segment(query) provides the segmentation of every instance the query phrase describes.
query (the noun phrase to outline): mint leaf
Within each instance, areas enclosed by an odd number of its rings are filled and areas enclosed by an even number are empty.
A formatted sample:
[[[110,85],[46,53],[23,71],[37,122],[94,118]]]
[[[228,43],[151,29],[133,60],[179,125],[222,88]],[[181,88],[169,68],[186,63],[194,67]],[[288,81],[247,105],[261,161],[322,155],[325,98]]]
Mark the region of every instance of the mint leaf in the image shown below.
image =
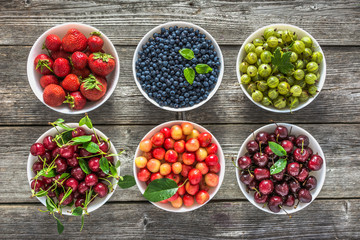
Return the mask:
[[[287,155],[286,150],[280,145],[274,142],[268,142],[270,148],[274,154],[280,157],[285,156]]]
[[[213,70],[209,65],[205,64],[197,64],[195,68],[195,69],[198,74],[205,74],[211,72]]]
[[[99,162],[100,166],[100,169],[106,174],[110,173],[109,172],[109,165],[108,160],[104,157],[102,157]]]
[[[91,153],[96,153],[100,151],[100,149],[98,145],[96,143],[92,142],[87,142],[83,144],[83,146],[85,149],[86,150]]]
[[[88,163],[83,159],[79,159],[79,164],[81,168],[86,174],[90,174],[91,172],[90,168],[88,167]]]
[[[279,173],[283,170],[284,170],[287,164],[287,160],[285,159],[279,159],[279,160],[275,162],[276,163],[272,165],[270,169],[270,174],[273,175]]]
[[[129,175],[126,175],[122,177],[123,178],[118,181],[119,188],[120,187],[124,189],[129,188],[137,184],[136,183],[136,182],[134,177]]]
[[[184,74],[185,78],[190,85],[192,85],[195,77],[195,71],[191,68],[185,68],[183,72],[184,72]]]
[[[146,199],[152,202],[157,202],[168,199],[169,198],[173,196],[177,192],[178,188],[178,186],[175,181],[167,178],[163,178],[161,179],[157,179],[149,183],[143,195]]]
[[[281,53],[279,49],[277,48],[275,51],[273,56],[271,56],[271,62],[274,67],[274,69],[277,68],[280,72],[284,74],[288,74],[293,68],[294,70],[294,66],[290,61],[291,54],[292,52],[290,51],[286,52],[281,55]]]
[[[190,49],[184,48],[180,50],[179,51],[179,52],[185,59],[190,60],[194,58],[194,52]]]

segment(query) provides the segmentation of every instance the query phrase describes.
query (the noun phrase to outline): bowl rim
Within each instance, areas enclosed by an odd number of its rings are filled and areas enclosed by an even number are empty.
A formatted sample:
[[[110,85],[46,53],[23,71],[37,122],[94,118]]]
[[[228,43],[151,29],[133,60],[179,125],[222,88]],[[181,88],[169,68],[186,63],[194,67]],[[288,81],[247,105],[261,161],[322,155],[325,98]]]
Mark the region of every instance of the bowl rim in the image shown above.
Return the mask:
[[[241,152],[245,149],[246,152],[246,143],[254,137],[257,133],[266,129],[270,127],[274,127],[278,125],[286,126],[286,128],[295,128],[302,132],[301,134],[305,135],[309,138],[310,142],[314,143],[320,150],[316,152],[323,158],[323,164],[322,168],[318,171],[320,175],[324,175],[323,176],[320,182],[318,179],[317,186],[315,192],[311,192],[312,198],[311,202],[307,203],[300,203],[297,209],[287,209],[286,211],[290,214],[297,212],[304,209],[312,203],[316,198],[321,191],[322,188],[325,181],[326,175],[326,161],[325,156],[320,145],[317,141],[309,132],[302,128],[296,125],[287,123],[271,123],[273,124],[268,124],[261,127],[252,132],[245,140],[241,146],[238,152],[236,160],[236,166],[239,166],[237,161],[240,157]],[[278,215],[284,215],[288,213],[282,211],[275,213],[255,202],[250,198],[250,194],[246,192],[246,188],[244,184],[240,181],[239,169],[236,169],[236,178],[240,189],[242,193],[251,204],[265,212]]]
[[[181,208],[175,208],[171,206],[171,208],[167,208],[163,206],[163,203],[148,201],[157,207],[163,210],[170,212],[174,212],[178,213],[185,212],[189,212],[197,209],[207,204],[216,195],[220,188],[223,182],[225,175],[225,171],[226,165],[224,153],[220,144],[220,143],[212,133],[202,126],[196,123],[190,121],[182,120],[174,120],[172,121],[168,121],[158,125],[148,131],[140,141],[150,138],[148,137],[152,132],[156,132],[156,129],[160,129],[164,127],[170,127],[174,125],[180,125],[185,122],[190,123],[194,126],[194,129],[201,129],[205,130],[200,132],[209,132],[212,136],[212,143],[216,143],[218,147],[218,151],[216,155],[218,156],[221,167],[220,171],[218,174],[219,178],[219,182],[217,186],[213,188],[214,192],[211,194],[209,193],[210,197],[208,201],[201,205],[199,205],[195,200],[193,205],[189,207],[184,206],[183,204]],[[136,184],[142,195],[146,191],[140,185],[141,181],[137,178],[137,171],[138,169],[134,161],[141,152],[139,148],[139,143],[134,154],[133,165],[133,172]],[[170,203],[165,203],[168,204]]]
[[[111,96],[115,90],[119,80],[120,72],[120,60],[117,51],[115,47],[111,41],[103,32],[96,28],[90,25],[79,22],[66,22],[68,23],[59,24],[52,27],[48,29],[40,35],[32,46],[29,52],[27,60],[27,76],[29,84],[32,90],[35,95],[44,105],[53,110],[65,114],[73,115],[76,114],[81,114],[92,111],[96,109],[105,103]],[[114,78],[112,83],[112,87],[107,89],[107,91],[103,97],[99,100],[93,106],[79,110],[73,110],[67,111],[63,110],[58,107],[53,107],[46,104],[43,100],[42,92],[38,92],[33,83],[32,84],[32,79],[36,80],[35,76],[28,70],[33,67],[34,59],[30,58],[31,54],[38,48],[38,45],[43,44],[39,41],[51,31],[55,30],[59,27],[67,26],[67,25],[71,26],[78,25],[88,28],[92,29],[93,31],[100,32],[105,44],[109,44],[109,48],[113,51],[115,59],[116,59],[114,73]]]
[[[106,198],[101,198],[100,197],[99,202],[90,204],[88,208],[88,213],[92,212],[96,210],[102,206],[109,200],[116,190],[117,184],[114,184],[113,189],[113,191],[107,194]],[[32,166],[34,162],[38,161],[37,156],[33,156],[30,152],[28,156],[27,167],[27,179],[29,184],[29,188],[31,191],[31,180],[33,176],[35,176],[34,172],[32,170]],[[38,143],[38,142],[42,143],[42,139],[46,136],[51,134],[52,132],[56,131],[54,126],[43,133],[35,142]],[[66,206],[62,208],[62,214],[65,215],[69,215],[73,216],[72,214],[68,212],[71,208]],[[36,197],[40,203],[41,202],[46,208],[46,196],[42,196],[44,197]],[[105,137],[107,140],[107,136],[99,130],[94,127],[94,129],[97,135],[101,137]],[[113,153],[117,154],[116,148],[115,147],[112,141],[110,141],[110,151]],[[79,127],[79,123],[66,123],[67,126],[72,127]],[[114,157],[114,162],[120,161],[119,160],[119,158],[116,154]],[[86,126],[84,125],[80,127],[82,127],[87,131],[92,131]],[[118,175],[120,175],[120,166],[117,170]],[[64,129],[60,129],[61,132]],[[114,182],[115,180],[116,179],[111,180]]]
[[[153,28],[142,37],[137,46],[134,52],[132,64],[132,68],[134,80],[138,88],[144,97],[154,105],[162,109],[175,112],[183,112],[192,110],[197,108],[201,106],[211,99],[214,96],[221,84],[224,72],[224,60],[220,46],[218,44],[211,34],[201,27],[192,23],[183,21],[171,21],[159,25]],[[148,96],[142,88],[136,76],[136,62],[138,58],[138,53],[146,41],[151,37],[152,37],[153,33],[158,32],[163,27],[169,27],[175,25],[179,25],[182,27],[191,27],[200,30],[204,34],[205,34],[207,39],[211,40],[217,53],[220,60],[220,70],[215,87],[211,91],[206,99],[197,104],[195,104],[191,107],[175,108],[170,107],[166,106],[161,106]]]
[[[272,24],[264,26],[258,29],[249,35],[243,43],[238,53],[236,63],[236,72],[239,84],[242,90],[247,97],[256,105],[260,107],[265,110],[277,113],[289,113],[297,111],[305,107],[311,103],[320,93],[322,89],[325,82],[326,76],[326,62],[325,55],[320,45],[314,37],[310,33],[299,27],[291,24],[275,23],[277,24]],[[323,60],[321,64],[322,66],[322,70],[323,74],[321,74],[320,79],[317,85],[318,87],[318,91],[315,96],[311,97],[305,102],[300,104],[295,108],[290,110],[286,107],[285,109],[277,109],[273,107],[268,107],[254,101],[241,82],[241,75],[239,68],[239,66],[242,61],[240,58],[241,54],[245,51],[245,45],[253,40],[258,33],[263,31],[270,27],[276,28],[283,27],[287,27],[294,28],[300,31],[305,33],[306,35],[312,39],[313,43],[317,49],[317,51],[321,52],[323,56]]]

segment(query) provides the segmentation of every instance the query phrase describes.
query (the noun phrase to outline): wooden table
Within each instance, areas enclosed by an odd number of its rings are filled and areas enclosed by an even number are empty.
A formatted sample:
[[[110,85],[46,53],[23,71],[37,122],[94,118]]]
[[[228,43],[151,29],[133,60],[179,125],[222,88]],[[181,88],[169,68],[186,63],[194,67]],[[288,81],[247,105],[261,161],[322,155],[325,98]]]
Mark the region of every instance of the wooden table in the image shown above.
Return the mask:
[[[50,239],[54,238],[99,239],[128,239],[135,238],[158,239],[223,239],[264,238],[355,239],[360,239],[360,186],[359,182],[360,118],[360,5],[358,0],[316,1],[288,1],[284,0],[260,2],[234,1],[128,1],[57,1],[53,3],[32,0],[12,1],[0,0],[0,98],[1,102],[0,129],[2,138],[0,168],[0,239]],[[27,56],[33,43],[47,29],[57,24],[74,21],[88,23],[100,29],[115,43],[121,62],[121,72],[118,86],[110,99],[102,106],[89,114],[96,126],[110,137],[117,148],[125,148],[127,153],[122,156],[121,174],[132,174],[132,160],[137,144],[147,131],[164,121],[184,119],[201,124],[210,130],[221,143],[226,156],[226,175],[220,190],[212,201],[196,211],[181,214],[169,213],[155,207],[144,199],[136,187],[126,190],[117,190],[109,202],[86,219],[84,230],[79,234],[80,220],[74,217],[64,217],[65,232],[59,237],[52,217],[37,211],[45,208],[35,199],[31,199],[26,173],[27,158],[30,145],[48,128],[47,122],[61,117],[70,122],[77,122],[81,116],[65,116],[51,110],[39,102],[29,87],[26,72]],[[291,218],[264,213],[253,206],[245,198],[237,185],[234,168],[231,163],[247,135],[253,130],[272,121],[296,124],[306,129],[318,140],[324,151],[327,163],[326,181],[318,198],[308,207]],[[136,87],[131,70],[131,62],[136,45],[143,35],[158,24],[173,20],[182,20],[195,23],[209,31],[221,46],[225,61],[225,74],[221,85],[215,96],[201,108],[185,113],[175,113],[161,110],[147,101]],[[328,65],[325,85],[319,97],[304,109],[292,114],[275,114],[261,109],[249,101],[240,89],[235,70],[236,57],[242,43],[248,35],[260,27],[273,23],[287,23],[297,25],[312,34],[322,46]]]

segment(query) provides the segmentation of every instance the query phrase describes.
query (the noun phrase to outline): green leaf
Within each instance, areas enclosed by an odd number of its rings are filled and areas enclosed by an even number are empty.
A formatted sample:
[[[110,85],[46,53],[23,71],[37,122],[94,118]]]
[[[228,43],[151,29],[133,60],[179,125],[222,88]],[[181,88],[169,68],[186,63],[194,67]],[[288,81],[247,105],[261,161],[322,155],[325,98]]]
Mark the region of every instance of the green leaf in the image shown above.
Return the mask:
[[[95,52],[94,54],[93,52],[93,57],[91,58],[96,59],[100,59],[104,62],[108,62],[110,58],[111,59],[115,59],[114,58],[112,55],[100,52]]]
[[[268,142],[270,148],[274,154],[280,157],[285,156],[287,155],[286,150],[280,145],[274,142]]]
[[[78,216],[82,215],[83,211],[82,207],[78,206],[80,207],[76,207],[76,208],[72,210],[72,215],[77,216]]]
[[[87,114],[86,116],[82,118],[79,122],[79,126],[85,125],[89,128],[92,129],[93,127],[92,121],[91,120],[88,116]]]
[[[280,72],[284,74],[288,74],[293,68],[294,70],[294,65],[290,62],[290,58],[292,53],[291,51],[286,52],[281,55],[281,53],[279,49],[276,49],[273,56],[271,58],[271,62],[274,67],[278,67],[277,68]]]
[[[80,232],[81,232],[84,226],[84,215],[82,215],[81,220],[81,227]]]
[[[86,174],[90,174],[91,172],[90,168],[88,167],[88,163],[83,159],[79,159],[79,164],[81,168]]]
[[[163,178],[161,179],[157,179],[151,182],[150,183],[145,191],[143,195],[146,199],[153,202],[157,202],[168,199],[169,198],[173,196],[177,192],[178,188],[178,186],[175,181],[167,178]]]
[[[104,157],[102,157],[99,162],[100,164],[100,169],[106,174],[110,173],[109,172],[109,164],[108,160]]]
[[[46,196],[48,193],[47,191],[41,190],[38,192],[37,192],[35,196],[40,197]]]
[[[85,143],[91,141],[91,139],[92,137],[88,135],[83,135],[85,136],[81,136],[73,138],[72,137],[72,141],[76,143]]]
[[[60,220],[56,218],[57,224],[58,233],[61,234],[62,234],[63,230],[64,232],[64,227],[60,221]]]
[[[72,130],[64,132],[62,134],[62,139],[64,140],[63,144],[65,144],[71,140],[72,138]]]
[[[124,189],[129,188],[137,184],[136,183],[136,182],[134,177],[129,175],[126,175],[122,177],[123,178],[118,181],[119,188],[120,187]]]
[[[68,189],[65,193],[62,199],[61,199],[60,204],[61,206],[61,202],[62,203],[70,196],[72,192],[72,188],[68,188]]]
[[[100,149],[98,145],[96,143],[92,142],[87,142],[83,144],[83,146],[88,152],[92,153],[96,153],[100,151]]]
[[[65,178],[71,174],[69,173],[64,173],[62,174],[61,174],[60,178],[56,181],[59,181]]]
[[[52,201],[47,195],[46,204],[47,210],[49,210],[49,212],[53,212],[56,207],[52,202]]]
[[[183,72],[184,72],[185,79],[186,79],[188,83],[192,85],[195,77],[195,71],[191,68],[185,68]]]
[[[65,120],[60,118],[58,119],[53,123],[56,124],[65,122]]]
[[[190,60],[194,58],[194,52],[190,49],[184,48],[180,50],[179,51],[179,52],[185,59]]]
[[[273,175],[278,173],[285,169],[285,168],[287,164],[287,160],[285,159],[279,159],[279,160],[275,162],[276,163],[272,165],[270,169],[270,174]]]
[[[115,168],[119,168],[121,164],[120,160],[119,162],[118,160],[115,165]]]
[[[197,73],[200,74],[205,74],[211,72],[213,70],[209,65],[205,64],[197,64],[195,68]]]
[[[48,177],[48,178],[55,177],[57,175],[55,169],[51,169],[50,171],[46,173],[47,169],[46,167],[45,171],[41,174],[41,176]]]
[[[56,125],[68,131],[71,131],[75,129],[76,128],[73,128],[69,127],[62,123],[57,123]]]
[[[110,166],[110,171],[112,175],[113,176],[117,176],[117,172],[115,167],[114,166]]]

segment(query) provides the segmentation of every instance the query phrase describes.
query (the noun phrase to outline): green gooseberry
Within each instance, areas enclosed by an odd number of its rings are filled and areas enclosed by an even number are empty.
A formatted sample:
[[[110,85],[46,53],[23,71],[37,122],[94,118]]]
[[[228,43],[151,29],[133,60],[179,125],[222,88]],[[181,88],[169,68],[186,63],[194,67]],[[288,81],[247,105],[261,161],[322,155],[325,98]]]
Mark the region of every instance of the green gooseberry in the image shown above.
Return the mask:
[[[300,102],[304,102],[308,100],[309,99],[309,95],[307,91],[303,90],[305,91],[302,91],[302,92],[298,99],[299,99]]]
[[[291,109],[292,109],[296,108],[299,104],[299,99],[297,97],[291,96],[287,99],[287,106]]]
[[[321,52],[317,51],[313,53],[312,56],[312,61],[313,61],[319,64],[322,62],[323,58],[323,56]]]
[[[249,65],[248,63],[244,61],[245,62],[240,63],[239,68],[240,72],[242,73],[246,73],[247,71],[247,69]]]
[[[290,88],[290,93],[293,95],[291,96],[297,97],[301,95],[302,89],[299,85],[295,85]]]
[[[261,91],[257,90],[253,91],[252,96],[252,98],[255,102],[259,102],[263,99],[263,95]]]
[[[277,87],[279,83],[279,79],[278,78],[274,76],[270,76],[267,80],[267,85],[271,88],[275,88]]]
[[[315,62],[309,62],[306,66],[307,71],[311,73],[316,73],[318,70],[318,64]]]
[[[317,91],[317,87],[314,85],[310,85],[308,89],[309,94],[314,95],[316,95]]]
[[[282,109],[286,107],[286,98],[284,96],[280,96],[274,100],[273,103],[274,107],[278,109]]]
[[[281,38],[282,40],[283,30],[278,30],[275,34],[275,35],[277,38]]]
[[[277,87],[279,93],[283,95],[286,95],[290,90],[290,86],[287,82],[283,81],[282,83],[281,81]]]
[[[247,69],[247,74],[251,77],[253,77],[257,75],[257,69],[254,65],[250,65]]]
[[[269,76],[270,76],[272,70],[270,66],[271,65],[265,64],[261,64],[258,69],[258,72],[261,77],[265,78]]]
[[[268,97],[273,100],[274,99],[276,99],[279,95],[279,94],[276,88],[271,88],[268,92]]]
[[[295,52],[291,52],[290,58],[290,62],[292,62],[292,63],[297,61],[298,60],[298,56]]]
[[[295,85],[297,85],[301,87],[303,90],[306,86],[306,84],[305,80],[297,80],[299,81],[295,81]]]
[[[255,48],[255,45],[251,43],[247,43],[245,46],[245,49],[246,53],[253,52],[254,52]]]
[[[270,63],[271,61],[271,57],[272,55],[270,51],[265,51],[261,53],[260,58],[263,63]]]
[[[269,49],[269,47],[266,41],[263,45],[263,47],[265,50]]]
[[[252,81],[255,82],[263,80],[262,79],[259,74],[256,74],[256,76],[252,77]]]
[[[288,76],[286,79],[290,86],[293,86],[295,82],[295,80],[292,76]]]
[[[283,30],[282,39],[283,41],[289,43],[287,42],[292,42],[290,41],[294,40],[294,32],[293,32],[289,30],[285,30],[284,32]]]
[[[256,89],[257,91],[257,88],[256,83],[251,83],[247,86],[246,91],[251,95]]]
[[[268,106],[272,105],[272,102],[268,97],[264,96],[261,102],[264,106]]]
[[[303,56],[306,58],[310,57],[311,55],[312,57],[312,50],[309,48],[305,48],[304,53],[303,51]]]
[[[265,28],[264,34],[263,34],[265,39],[267,40],[268,38],[275,35],[275,31],[274,28],[267,28],[266,30]]]
[[[295,69],[303,69],[305,66],[304,61],[300,59],[298,59],[295,63]]]
[[[316,74],[317,80],[319,80],[321,75],[320,74],[318,71]]]
[[[249,52],[246,57],[246,61],[250,64],[255,64],[257,60],[257,55],[253,52]]]
[[[257,56],[261,56],[261,53],[265,50],[263,46],[257,46],[255,49],[255,54],[256,52]]]
[[[266,82],[264,81],[258,81],[257,84],[257,89],[262,92],[266,91],[268,88],[268,86]]]
[[[301,40],[305,45],[306,48],[312,48],[312,45],[313,43],[311,38],[307,36],[303,37]]]
[[[284,41],[280,38],[278,38],[278,46],[283,47],[284,45]]]
[[[271,48],[276,48],[278,45],[278,39],[274,36],[270,36],[267,40],[268,46]]]
[[[302,41],[296,40],[293,44],[291,50],[298,54],[299,54],[303,53],[305,49],[305,45]]]
[[[257,67],[259,67],[262,63],[262,62],[260,58],[259,57],[255,65]]]
[[[310,85],[314,84],[317,79],[317,76],[313,73],[307,73],[305,76],[305,82]]]
[[[251,77],[249,75],[245,74],[244,73],[241,77],[241,83],[243,84],[247,84],[251,82]]]
[[[302,80],[304,78],[305,74],[303,70],[302,69],[298,69],[294,71],[293,76],[296,80]]]
[[[262,46],[263,44],[263,40],[259,38],[257,38],[253,40],[253,45],[254,43],[255,47]]]

